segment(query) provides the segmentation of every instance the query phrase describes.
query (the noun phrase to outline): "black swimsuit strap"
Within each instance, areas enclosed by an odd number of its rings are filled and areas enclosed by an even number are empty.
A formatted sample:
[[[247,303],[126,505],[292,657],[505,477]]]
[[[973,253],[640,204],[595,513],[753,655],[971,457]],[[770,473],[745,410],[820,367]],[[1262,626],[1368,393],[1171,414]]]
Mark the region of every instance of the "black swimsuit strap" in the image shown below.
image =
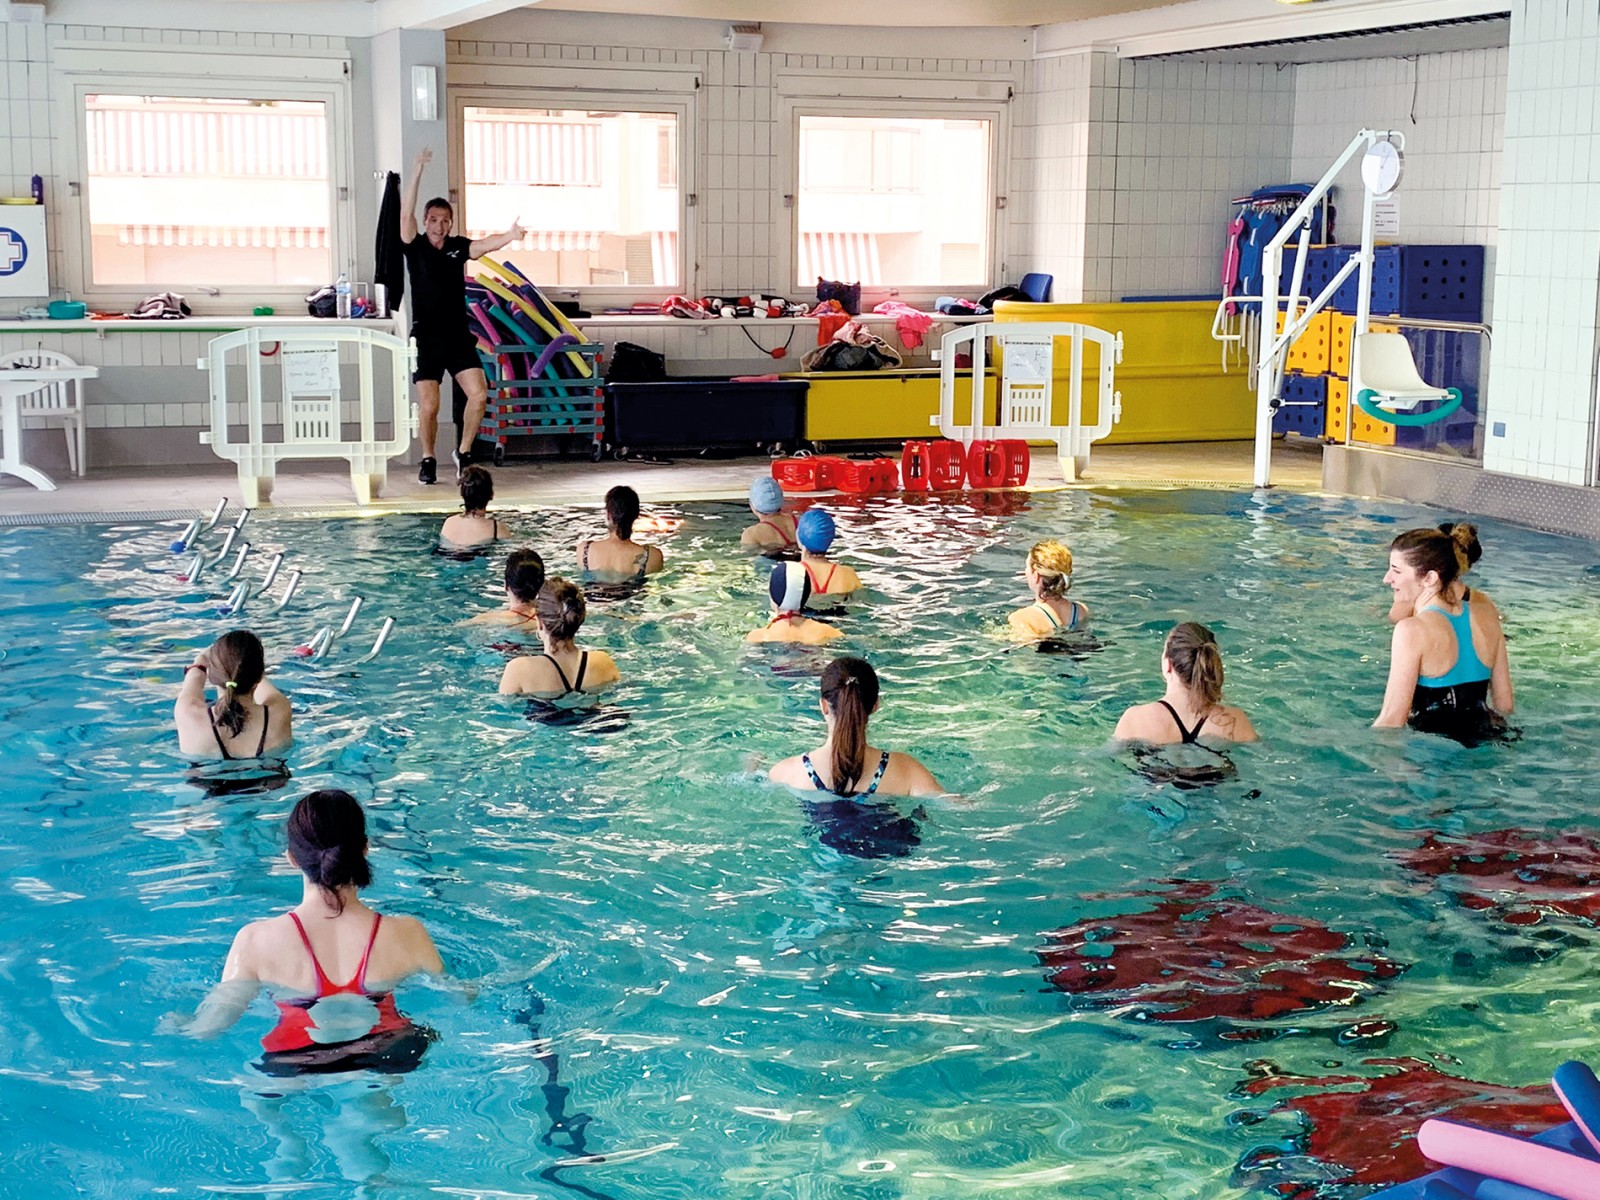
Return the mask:
[[[590,652],[582,651],[575,681],[569,691],[576,692],[581,691],[583,681]]]
[[[1163,699],[1157,702],[1165,707],[1173,719],[1179,731],[1184,744],[1192,744],[1196,741],[1207,719],[1204,715],[1198,720],[1193,729],[1187,728],[1175,708]]]
[[[256,754],[258,758],[263,755],[270,725],[270,710],[266,705],[262,705],[263,719],[263,726]]]
[[[581,569],[587,573],[589,570],[589,554],[592,543],[585,542],[581,552]]]
[[[208,705],[206,710],[213,735],[223,759],[228,760],[232,758],[227,750],[217,725],[215,715],[212,706]]]
[[[559,664],[554,657],[547,653],[542,653],[538,656],[547,660],[557,672],[564,689],[564,694],[568,694],[576,690],[570,682]]]

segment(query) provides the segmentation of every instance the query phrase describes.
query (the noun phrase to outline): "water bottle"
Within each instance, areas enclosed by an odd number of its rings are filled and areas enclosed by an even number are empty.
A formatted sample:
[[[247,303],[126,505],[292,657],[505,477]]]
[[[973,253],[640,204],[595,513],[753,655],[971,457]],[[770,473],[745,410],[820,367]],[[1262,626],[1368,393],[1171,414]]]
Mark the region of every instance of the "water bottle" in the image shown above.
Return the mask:
[[[350,319],[352,315],[352,292],[347,273],[341,272],[335,284],[336,302],[336,316],[341,319]]]

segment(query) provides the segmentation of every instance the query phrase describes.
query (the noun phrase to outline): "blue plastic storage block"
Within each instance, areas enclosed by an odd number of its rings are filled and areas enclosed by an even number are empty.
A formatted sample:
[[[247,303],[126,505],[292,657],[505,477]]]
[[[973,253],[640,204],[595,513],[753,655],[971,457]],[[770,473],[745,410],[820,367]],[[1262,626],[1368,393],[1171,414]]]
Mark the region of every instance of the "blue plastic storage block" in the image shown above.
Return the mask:
[[[1323,437],[1326,425],[1327,378],[1323,376],[1308,376],[1285,374],[1280,394],[1284,404],[1275,411],[1273,417],[1273,432],[1290,432],[1313,438]]]
[[[1400,247],[1400,313],[1407,316],[1432,317],[1478,322],[1482,320],[1485,259],[1484,247],[1477,245],[1438,246],[1408,246]]]
[[[1484,247],[1477,245],[1405,245],[1375,247],[1370,312],[1375,315],[1396,315],[1481,322],[1483,309]],[[1338,290],[1331,305],[1339,311],[1354,314],[1357,306],[1358,276],[1353,273]],[[1359,246],[1328,247],[1337,257],[1329,277]]]

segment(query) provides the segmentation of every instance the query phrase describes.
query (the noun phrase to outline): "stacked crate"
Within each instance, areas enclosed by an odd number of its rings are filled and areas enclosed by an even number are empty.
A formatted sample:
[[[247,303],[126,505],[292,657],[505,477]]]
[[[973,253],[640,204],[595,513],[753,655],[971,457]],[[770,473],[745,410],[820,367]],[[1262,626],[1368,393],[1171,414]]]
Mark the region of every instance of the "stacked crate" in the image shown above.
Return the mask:
[[[1342,442],[1348,434],[1352,441],[1378,445],[1424,445],[1447,434],[1442,426],[1401,427],[1369,417],[1353,407],[1349,379],[1358,278],[1353,272],[1288,351],[1281,406],[1274,415],[1274,430]],[[1481,321],[1484,250],[1481,246],[1403,246],[1375,246],[1370,309],[1371,313],[1473,322]],[[1418,371],[1433,384],[1460,387],[1465,400],[1461,420],[1475,422],[1479,347],[1474,339],[1460,337],[1451,352],[1418,356]],[[1311,246],[1302,282],[1302,294],[1316,298],[1358,246]],[[1279,290],[1286,295],[1291,284],[1297,247],[1285,247]],[[1372,318],[1368,325],[1374,333],[1401,332],[1398,325]],[[1285,314],[1278,312],[1277,331],[1285,329]],[[1312,408],[1295,403],[1310,400]]]

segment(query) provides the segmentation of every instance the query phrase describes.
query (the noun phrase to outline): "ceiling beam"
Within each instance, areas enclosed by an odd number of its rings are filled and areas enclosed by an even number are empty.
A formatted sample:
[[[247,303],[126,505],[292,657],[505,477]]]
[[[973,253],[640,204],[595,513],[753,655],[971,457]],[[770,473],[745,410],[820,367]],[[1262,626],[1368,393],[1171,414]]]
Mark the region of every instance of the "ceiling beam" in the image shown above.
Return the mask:
[[[459,25],[498,16],[510,10],[532,6],[538,0],[376,0],[373,5],[375,33],[399,29],[446,30]]]
[[[136,6],[129,0],[49,0],[46,19],[53,24],[272,33],[314,33],[338,37],[367,37],[373,35],[371,6],[340,0],[264,0],[258,3],[219,4],[211,0],[140,0]]]

